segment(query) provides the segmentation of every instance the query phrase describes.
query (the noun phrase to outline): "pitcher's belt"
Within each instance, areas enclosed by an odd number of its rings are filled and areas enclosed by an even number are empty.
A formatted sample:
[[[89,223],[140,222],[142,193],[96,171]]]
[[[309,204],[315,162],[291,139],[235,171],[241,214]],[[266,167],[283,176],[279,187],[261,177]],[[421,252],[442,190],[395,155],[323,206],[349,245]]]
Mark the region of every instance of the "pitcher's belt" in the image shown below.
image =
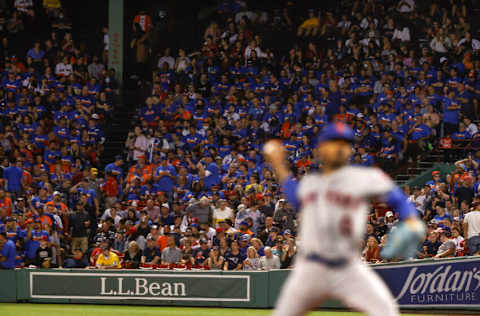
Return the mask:
[[[349,262],[349,260],[345,258],[327,258],[322,256],[322,255],[315,253],[307,253],[305,257],[307,260],[325,265],[330,268],[342,268],[346,266]]]

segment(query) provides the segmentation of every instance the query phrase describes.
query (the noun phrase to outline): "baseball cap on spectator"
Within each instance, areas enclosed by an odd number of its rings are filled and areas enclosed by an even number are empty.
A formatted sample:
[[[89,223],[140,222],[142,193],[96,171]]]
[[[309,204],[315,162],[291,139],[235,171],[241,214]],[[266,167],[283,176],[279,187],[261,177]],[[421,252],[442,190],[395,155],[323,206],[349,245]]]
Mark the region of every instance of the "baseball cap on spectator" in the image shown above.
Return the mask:
[[[242,210],[246,209],[246,206],[243,204],[239,204],[237,207],[238,210]]]
[[[149,235],[148,233],[146,240],[149,241],[153,241],[154,239],[151,233]]]
[[[439,227],[440,228],[437,228],[433,231],[436,233],[442,233],[444,231],[443,228]]]
[[[444,229],[448,227],[446,227],[440,232],[439,233],[440,235],[444,235],[445,237],[450,238],[451,236],[451,234],[450,229]]]
[[[44,241],[48,241],[48,236],[45,236],[45,235],[41,237],[41,240]]]
[[[264,195],[261,193],[257,193],[256,198],[257,200],[261,200],[264,199]]]
[[[387,218],[390,217],[394,217],[394,215],[392,211],[388,211],[385,213],[385,217]]]
[[[151,230],[158,230],[158,225],[152,225],[151,228]]]
[[[96,168],[91,168],[90,171],[92,174],[97,175],[98,173],[98,169]]]
[[[201,244],[205,244],[209,242],[207,240],[202,238],[203,239],[200,239],[199,243]]]
[[[441,57],[439,61],[440,61],[440,64],[444,64],[443,63],[448,61],[449,60],[445,57]]]
[[[100,118],[98,114],[94,113],[93,115],[92,113],[92,119],[99,119]]]
[[[220,227],[217,227],[216,229],[216,233],[222,233],[223,231],[224,230]]]
[[[240,241],[245,241],[243,242],[248,241],[250,240],[250,235],[246,234],[243,234],[242,236],[241,234]]]
[[[164,207],[168,209],[170,208],[168,203],[164,203],[160,206],[163,207]]]
[[[274,226],[269,230],[273,232],[278,232],[279,231],[277,227],[275,226]]]
[[[239,224],[242,226],[248,226],[248,222],[247,221],[243,221]]]
[[[432,172],[432,176],[440,175],[440,171],[436,170]]]
[[[283,233],[283,235],[292,235],[291,230],[290,229],[286,229]]]
[[[53,194],[53,196],[60,195],[62,194],[58,191],[54,191]]]

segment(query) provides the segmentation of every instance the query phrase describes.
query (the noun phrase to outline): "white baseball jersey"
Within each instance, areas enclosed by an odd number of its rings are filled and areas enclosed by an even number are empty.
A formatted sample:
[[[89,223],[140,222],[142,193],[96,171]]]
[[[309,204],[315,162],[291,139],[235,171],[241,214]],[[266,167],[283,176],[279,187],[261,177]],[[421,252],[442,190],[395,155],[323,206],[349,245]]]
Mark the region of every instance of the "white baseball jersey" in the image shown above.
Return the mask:
[[[301,215],[300,234],[303,254],[315,253],[330,259],[344,258],[349,259],[358,258],[360,242],[363,240],[366,228],[366,221],[368,214],[369,198],[385,194],[394,188],[394,183],[384,172],[377,168],[347,166],[326,175],[318,174],[307,175],[300,181],[297,193],[297,197],[301,204]]]

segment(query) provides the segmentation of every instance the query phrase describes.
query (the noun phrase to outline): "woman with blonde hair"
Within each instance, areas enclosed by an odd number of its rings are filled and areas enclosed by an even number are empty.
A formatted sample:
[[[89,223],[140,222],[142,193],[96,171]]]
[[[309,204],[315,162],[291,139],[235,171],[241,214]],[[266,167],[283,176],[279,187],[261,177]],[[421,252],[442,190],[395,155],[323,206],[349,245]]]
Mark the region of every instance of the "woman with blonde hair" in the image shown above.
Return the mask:
[[[243,270],[259,270],[260,264],[260,259],[255,248],[253,246],[249,246],[247,250],[247,258],[244,260],[243,265]]]
[[[252,238],[250,241],[250,243],[255,249],[257,253],[260,257],[264,255],[264,245],[262,241],[258,238]]]
[[[381,259],[379,254],[380,252],[380,248],[378,244],[378,240],[373,236],[369,236],[367,240],[366,249],[365,247],[364,254],[364,258],[366,262],[371,263],[376,263],[380,261]]]
[[[124,264],[125,268],[136,269],[138,268],[141,261],[141,257],[142,253],[139,246],[136,241],[131,241],[128,245],[128,249],[125,254],[124,259]]]

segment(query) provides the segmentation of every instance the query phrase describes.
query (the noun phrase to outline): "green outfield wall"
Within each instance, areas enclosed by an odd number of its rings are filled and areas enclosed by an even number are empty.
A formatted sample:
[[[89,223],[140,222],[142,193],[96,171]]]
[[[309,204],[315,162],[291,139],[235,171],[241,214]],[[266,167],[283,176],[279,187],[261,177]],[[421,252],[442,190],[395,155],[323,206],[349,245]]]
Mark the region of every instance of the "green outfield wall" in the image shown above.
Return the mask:
[[[282,286],[289,274],[290,270],[281,270],[250,272],[141,270],[119,270],[113,271],[62,269],[20,269],[16,270],[0,270],[0,302],[64,303],[107,304],[230,307],[253,308],[272,308],[275,304]],[[400,306],[405,309],[480,310],[480,258],[471,257],[462,259],[432,260],[412,261],[393,264],[376,265],[372,267],[387,283]],[[338,302],[327,302],[323,307],[342,308]]]

